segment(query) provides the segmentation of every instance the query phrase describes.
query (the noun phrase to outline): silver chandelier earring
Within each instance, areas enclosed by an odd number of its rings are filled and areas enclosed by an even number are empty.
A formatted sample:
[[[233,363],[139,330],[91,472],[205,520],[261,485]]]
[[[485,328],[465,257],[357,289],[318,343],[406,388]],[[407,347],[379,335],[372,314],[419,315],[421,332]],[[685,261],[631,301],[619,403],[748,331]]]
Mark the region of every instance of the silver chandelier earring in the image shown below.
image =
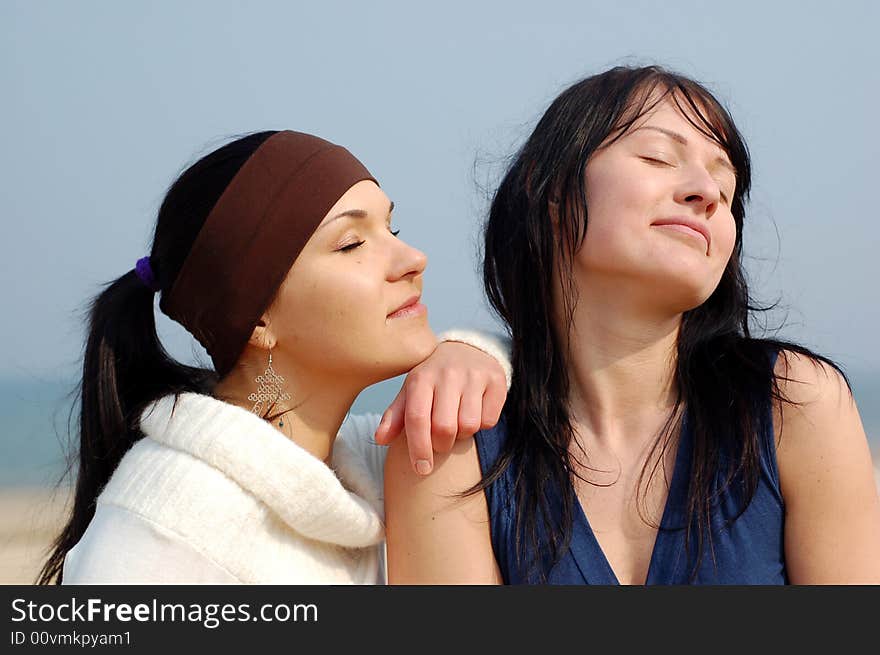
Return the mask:
[[[256,414],[261,414],[263,405],[269,406],[280,401],[286,401],[290,400],[290,394],[283,391],[284,377],[277,374],[274,370],[272,364],[272,354],[270,349],[269,351],[268,366],[264,373],[254,378],[258,388],[256,392],[249,395],[248,400],[253,401],[254,405],[251,411]],[[279,424],[279,426],[283,426],[283,418]]]

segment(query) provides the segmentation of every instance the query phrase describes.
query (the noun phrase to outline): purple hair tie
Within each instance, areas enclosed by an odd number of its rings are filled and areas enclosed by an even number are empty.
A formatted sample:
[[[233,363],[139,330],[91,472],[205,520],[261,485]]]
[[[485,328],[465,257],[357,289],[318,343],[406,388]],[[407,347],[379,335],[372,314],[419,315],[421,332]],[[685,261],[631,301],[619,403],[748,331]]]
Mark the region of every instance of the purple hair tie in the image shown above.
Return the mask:
[[[160,288],[155,279],[155,277],[150,264],[150,257],[146,256],[137,261],[135,268],[136,275],[145,286],[154,292],[158,292]]]

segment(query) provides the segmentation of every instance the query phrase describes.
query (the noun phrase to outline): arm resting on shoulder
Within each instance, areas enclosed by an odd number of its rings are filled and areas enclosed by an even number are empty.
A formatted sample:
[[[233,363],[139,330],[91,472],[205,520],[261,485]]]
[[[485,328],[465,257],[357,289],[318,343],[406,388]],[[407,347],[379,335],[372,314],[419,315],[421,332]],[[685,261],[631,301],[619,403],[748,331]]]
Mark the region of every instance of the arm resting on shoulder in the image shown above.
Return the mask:
[[[449,452],[436,455],[434,472],[425,478],[412,470],[405,439],[398,439],[390,448],[386,461],[385,477],[386,530],[389,584],[502,584],[501,576],[496,563],[490,539],[488,509],[483,491],[464,497],[456,496],[482,479],[474,439],[458,440]]]
[[[786,351],[778,359],[776,371],[782,394],[799,405],[783,403],[774,416],[778,438],[777,455],[781,487],[786,508],[785,531],[785,558],[790,581],[795,584],[880,584],[880,505],[869,447],[854,399],[839,373],[823,363]]]
[[[460,342],[471,346],[483,352],[496,360],[504,372],[508,392],[509,391],[512,378],[511,349],[510,339],[506,337],[476,330],[452,329],[438,335],[438,342]]]

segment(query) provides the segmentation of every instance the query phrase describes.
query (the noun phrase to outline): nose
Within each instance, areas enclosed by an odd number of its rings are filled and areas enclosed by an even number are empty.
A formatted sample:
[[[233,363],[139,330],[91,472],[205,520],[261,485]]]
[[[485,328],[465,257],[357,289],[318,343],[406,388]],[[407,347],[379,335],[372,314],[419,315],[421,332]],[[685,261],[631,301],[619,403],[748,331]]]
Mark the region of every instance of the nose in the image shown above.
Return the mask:
[[[699,216],[704,214],[707,219],[714,214],[718,207],[721,191],[718,183],[709,173],[706,169],[700,166],[693,166],[688,169],[687,175],[682,180],[676,192],[676,202],[691,207]]]
[[[423,273],[427,264],[427,256],[421,251],[413,247],[399,239],[395,239],[395,248],[394,248],[389,269],[389,280],[394,281],[408,277],[415,277]]]

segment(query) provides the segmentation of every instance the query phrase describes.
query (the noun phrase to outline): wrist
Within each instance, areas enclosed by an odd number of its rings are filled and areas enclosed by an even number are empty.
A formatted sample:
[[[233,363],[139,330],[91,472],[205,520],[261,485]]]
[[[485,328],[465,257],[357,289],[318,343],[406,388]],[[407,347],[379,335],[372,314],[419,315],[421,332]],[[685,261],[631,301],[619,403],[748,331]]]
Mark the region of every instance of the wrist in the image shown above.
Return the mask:
[[[496,360],[504,373],[508,390],[510,389],[512,374],[512,368],[510,362],[508,349],[502,340],[486,333],[470,330],[453,329],[445,331],[438,335],[438,343],[453,342],[466,344],[477,349]]]

